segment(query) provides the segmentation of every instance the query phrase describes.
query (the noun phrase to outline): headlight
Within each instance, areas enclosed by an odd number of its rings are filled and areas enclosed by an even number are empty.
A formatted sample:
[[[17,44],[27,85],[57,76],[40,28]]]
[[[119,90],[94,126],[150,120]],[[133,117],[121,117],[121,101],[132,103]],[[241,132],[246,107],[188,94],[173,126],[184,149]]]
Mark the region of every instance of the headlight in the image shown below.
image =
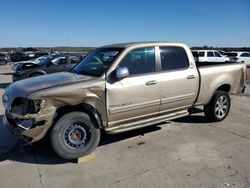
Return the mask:
[[[46,103],[46,100],[35,100],[33,101],[34,105],[35,112],[37,112],[41,110],[41,109],[45,107]]]
[[[45,107],[46,103],[45,100],[33,100],[26,98],[20,97],[16,97],[18,98],[15,98],[11,105],[11,112],[21,115],[32,114],[38,113],[41,109]]]
[[[39,105],[41,109],[45,107],[46,105],[46,100],[35,100],[39,102]]]

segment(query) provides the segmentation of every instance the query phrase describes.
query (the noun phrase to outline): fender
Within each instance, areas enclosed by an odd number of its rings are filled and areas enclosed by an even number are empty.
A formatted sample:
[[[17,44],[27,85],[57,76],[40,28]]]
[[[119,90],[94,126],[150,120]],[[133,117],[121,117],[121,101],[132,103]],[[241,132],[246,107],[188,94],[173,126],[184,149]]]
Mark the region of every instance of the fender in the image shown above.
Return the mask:
[[[73,106],[64,106],[58,109],[57,110],[53,119],[56,121],[65,114],[74,111],[81,111],[86,113],[95,121],[94,126],[95,124],[96,128],[104,129],[103,123],[102,122],[100,113],[98,112],[96,108],[88,104],[84,103],[82,104],[81,104]]]

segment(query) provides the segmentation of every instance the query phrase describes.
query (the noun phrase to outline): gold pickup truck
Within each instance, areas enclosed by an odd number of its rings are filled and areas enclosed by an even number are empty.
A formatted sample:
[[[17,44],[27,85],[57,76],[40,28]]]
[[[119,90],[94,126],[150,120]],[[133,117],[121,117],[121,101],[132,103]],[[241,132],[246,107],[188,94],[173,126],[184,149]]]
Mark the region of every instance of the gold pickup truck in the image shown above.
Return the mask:
[[[86,57],[70,72],[58,73],[31,78],[16,82],[7,87],[3,99],[5,111],[4,123],[12,133],[20,136],[28,142],[36,142],[49,133],[52,147],[59,156],[66,159],[72,159],[89,154],[98,146],[101,130],[111,134],[132,130],[189,115],[189,108],[200,105],[204,106],[204,113],[209,121],[220,121],[226,118],[230,109],[230,94],[236,94],[244,91],[247,74],[246,66],[242,63],[212,63],[208,64],[196,63],[191,51],[186,44],[161,42],[148,42],[146,43],[132,43],[108,45],[95,49]]]

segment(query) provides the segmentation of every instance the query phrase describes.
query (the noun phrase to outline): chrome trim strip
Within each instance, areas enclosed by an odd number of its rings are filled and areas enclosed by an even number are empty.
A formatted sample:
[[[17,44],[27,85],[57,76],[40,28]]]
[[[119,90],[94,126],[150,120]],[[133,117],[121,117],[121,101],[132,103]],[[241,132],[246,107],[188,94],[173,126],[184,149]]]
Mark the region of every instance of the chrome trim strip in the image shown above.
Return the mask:
[[[142,108],[150,107],[158,105],[160,105],[160,100],[157,100],[148,102],[133,104],[125,106],[119,107],[110,108],[109,111],[110,115],[111,114],[119,113],[127,111],[134,110]]]
[[[161,104],[170,103],[179,101],[184,100],[192,99],[195,95],[193,93],[191,94],[185,95],[174,97],[172,97],[161,99]]]

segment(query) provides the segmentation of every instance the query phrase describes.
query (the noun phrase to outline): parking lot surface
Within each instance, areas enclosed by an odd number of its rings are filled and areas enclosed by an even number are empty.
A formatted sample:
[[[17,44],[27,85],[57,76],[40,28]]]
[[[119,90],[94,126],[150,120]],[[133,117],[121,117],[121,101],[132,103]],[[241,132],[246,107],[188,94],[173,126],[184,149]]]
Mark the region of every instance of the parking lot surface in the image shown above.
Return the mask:
[[[227,119],[219,123],[211,123],[207,122],[202,112],[198,110],[188,117],[179,119],[143,129],[115,135],[103,135],[100,145],[95,152],[96,158],[85,163],[77,164],[73,161],[65,161],[57,157],[51,150],[47,142],[31,145],[22,145],[11,135],[6,130],[3,125],[2,120],[4,110],[0,101],[0,188],[11,187],[40,187],[44,188],[51,187],[58,187],[62,188],[67,187],[140,187],[204,187],[208,188],[225,187],[237,187],[250,188],[250,182],[250,85],[247,85],[246,93],[236,96],[232,96],[232,105],[230,113]],[[9,66],[0,66],[0,96],[2,96],[5,87],[11,83],[11,71]]]

